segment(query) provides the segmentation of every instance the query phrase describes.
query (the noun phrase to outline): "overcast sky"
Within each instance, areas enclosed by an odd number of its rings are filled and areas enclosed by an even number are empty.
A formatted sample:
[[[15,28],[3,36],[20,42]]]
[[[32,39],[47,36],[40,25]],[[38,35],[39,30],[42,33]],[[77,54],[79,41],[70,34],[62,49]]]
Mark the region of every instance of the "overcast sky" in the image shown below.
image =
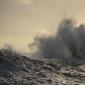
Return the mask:
[[[78,23],[82,23],[81,22],[85,23],[85,0],[0,0],[0,46],[1,48],[4,44],[8,44],[13,45],[13,47],[20,51],[20,50],[23,51],[28,52],[28,43],[30,43],[35,35],[40,32],[44,32],[44,30],[48,30],[48,31],[53,28],[53,29],[57,27],[57,25],[61,19],[68,16],[68,17],[72,17],[76,18]]]

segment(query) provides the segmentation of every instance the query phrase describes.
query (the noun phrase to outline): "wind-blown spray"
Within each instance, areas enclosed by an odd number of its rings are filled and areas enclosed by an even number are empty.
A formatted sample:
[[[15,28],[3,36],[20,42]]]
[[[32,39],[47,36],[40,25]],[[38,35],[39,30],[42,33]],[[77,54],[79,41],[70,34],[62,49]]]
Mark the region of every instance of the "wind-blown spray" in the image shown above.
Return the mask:
[[[76,25],[74,22],[74,20],[70,19],[63,19],[59,25],[57,29],[57,31],[55,35],[56,36],[47,36],[49,37],[44,36],[44,35],[40,37],[36,37],[34,38],[34,42],[30,45],[35,46],[36,46],[37,50],[38,49],[36,53],[37,56],[42,57],[46,59],[55,59],[62,63],[73,65],[77,65],[82,64],[85,62],[85,43],[84,45],[85,41],[85,25],[83,24],[78,27]]]

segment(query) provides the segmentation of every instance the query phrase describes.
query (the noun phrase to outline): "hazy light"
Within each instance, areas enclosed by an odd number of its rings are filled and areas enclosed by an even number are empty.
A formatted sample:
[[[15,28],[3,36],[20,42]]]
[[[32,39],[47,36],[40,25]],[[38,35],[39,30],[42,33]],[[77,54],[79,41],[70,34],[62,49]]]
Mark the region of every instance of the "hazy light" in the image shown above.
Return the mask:
[[[30,5],[33,3],[33,0],[19,0],[17,1],[21,4],[25,4]]]

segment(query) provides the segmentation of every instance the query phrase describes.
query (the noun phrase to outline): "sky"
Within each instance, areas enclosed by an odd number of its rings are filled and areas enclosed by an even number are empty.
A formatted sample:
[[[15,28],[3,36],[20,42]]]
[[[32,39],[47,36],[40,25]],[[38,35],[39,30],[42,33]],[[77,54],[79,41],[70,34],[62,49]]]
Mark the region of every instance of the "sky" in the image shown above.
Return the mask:
[[[33,41],[33,37],[37,35],[39,35],[39,33],[46,33],[50,32],[54,29],[57,28],[58,23],[65,17],[72,17],[77,19],[78,24],[83,22],[84,24],[85,22],[85,0],[0,0],[0,47],[2,47],[6,44],[12,45],[13,47],[19,51],[29,52],[28,45],[30,43]],[[49,32],[46,32],[47,31]]]

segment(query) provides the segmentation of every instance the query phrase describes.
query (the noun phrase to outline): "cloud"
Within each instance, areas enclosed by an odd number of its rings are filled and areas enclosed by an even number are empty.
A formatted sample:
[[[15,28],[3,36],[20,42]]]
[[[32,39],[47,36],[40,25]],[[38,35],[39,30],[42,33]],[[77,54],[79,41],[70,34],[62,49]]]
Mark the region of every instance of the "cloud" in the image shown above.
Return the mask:
[[[31,5],[33,2],[33,0],[18,0],[18,3],[22,4]]]

